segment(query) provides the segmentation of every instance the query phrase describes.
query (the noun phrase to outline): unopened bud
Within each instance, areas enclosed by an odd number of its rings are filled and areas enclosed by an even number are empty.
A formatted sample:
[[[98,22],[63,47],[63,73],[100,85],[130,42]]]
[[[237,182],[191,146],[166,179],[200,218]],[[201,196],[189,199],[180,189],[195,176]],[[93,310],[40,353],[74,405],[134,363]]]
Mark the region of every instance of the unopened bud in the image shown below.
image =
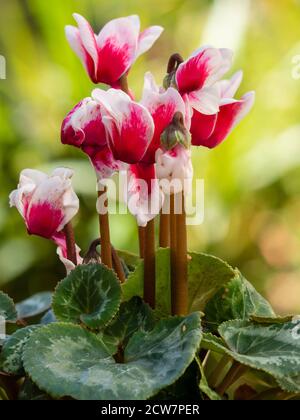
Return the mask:
[[[172,72],[167,74],[164,79],[163,82],[163,86],[165,90],[166,90],[171,87],[177,89],[176,79],[175,78],[176,72],[174,71]]]
[[[183,115],[178,111],[174,116],[172,123],[165,129],[161,136],[161,143],[164,149],[168,151],[174,149],[177,145],[181,145],[187,149],[189,149],[191,144],[191,136],[188,130],[185,128]]]
[[[84,264],[101,264],[101,258],[99,253],[97,250],[97,248],[100,244],[100,239],[93,241],[87,253],[84,258],[83,263]]]

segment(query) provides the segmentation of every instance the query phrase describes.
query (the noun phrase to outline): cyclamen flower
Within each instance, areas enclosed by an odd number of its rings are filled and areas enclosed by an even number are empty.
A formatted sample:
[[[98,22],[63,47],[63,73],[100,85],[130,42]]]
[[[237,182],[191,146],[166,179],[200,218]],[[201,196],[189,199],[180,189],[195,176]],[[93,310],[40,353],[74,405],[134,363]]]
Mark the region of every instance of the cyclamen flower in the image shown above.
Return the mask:
[[[21,172],[18,188],[11,193],[9,198],[11,207],[16,207],[24,220],[29,234],[39,236],[54,241],[59,248],[58,252],[61,258],[64,263],[69,263],[66,257],[67,253],[66,239],[63,231],[64,227],[68,224],[77,213],[79,209],[79,200],[72,187],[71,180],[74,171],[64,168],[58,168],[53,172],[51,176],[37,170],[27,169]],[[78,262],[81,262],[78,249]]]
[[[166,91],[159,89],[150,73],[146,73],[144,91],[141,103],[136,102],[123,92],[112,89],[106,92],[96,89],[91,96],[101,104],[104,111],[102,121],[106,128],[108,143],[115,159],[118,159],[131,165],[129,169],[129,178],[127,201],[131,212],[137,217],[139,225],[144,226],[159,213],[163,201],[155,171],[156,153],[161,145],[160,139],[163,132],[172,121],[175,114],[180,112],[184,117],[186,113],[186,108],[183,100],[176,89],[170,88]]]
[[[175,77],[175,82],[180,93],[188,104],[195,110],[203,114],[208,115],[216,114],[219,110],[220,95],[218,87],[216,84],[231,67],[233,54],[231,50],[227,49],[220,49],[208,47],[204,47],[196,52],[186,61],[179,65]]]
[[[191,130],[192,138],[192,144],[195,146],[202,146],[210,148],[214,148],[224,141],[230,133],[238,124],[250,111],[253,106],[255,99],[255,92],[250,92],[246,94],[239,100],[234,99],[234,96],[242,82],[243,72],[238,72],[229,80],[221,81],[215,84],[220,93],[219,112],[212,115],[206,115],[195,110],[193,114]]]
[[[72,48],[82,61],[91,79],[95,83],[104,83],[112,86],[118,88],[120,79],[123,75],[127,74],[131,67],[138,57],[150,49],[163,32],[163,28],[159,26],[153,26],[140,33],[140,21],[139,17],[135,15],[116,19],[111,21],[105,25],[98,35],[94,34],[93,30],[87,20],[79,14],[73,14],[74,18],[78,24],[78,28],[73,26],[66,26],[66,36],[69,43]]]
[[[233,98],[239,87],[242,81],[243,73],[240,71],[233,76],[230,80],[225,80],[221,81],[216,84],[220,93],[220,109],[218,113],[214,115],[205,115],[195,111],[193,115],[191,128],[192,138],[192,144],[195,146],[203,146],[211,149],[217,146],[225,140],[230,133],[250,111],[254,104],[255,98],[255,92],[249,92],[246,94],[239,100]]]
[[[95,169],[99,181],[111,177],[113,173],[121,170],[125,166],[119,161],[115,160],[107,142],[106,130],[102,122],[101,104],[91,98],[86,98],[78,104],[74,108],[67,116],[63,122],[61,132],[61,140],[63,144],[71,145],[80,149],[88,155]]]

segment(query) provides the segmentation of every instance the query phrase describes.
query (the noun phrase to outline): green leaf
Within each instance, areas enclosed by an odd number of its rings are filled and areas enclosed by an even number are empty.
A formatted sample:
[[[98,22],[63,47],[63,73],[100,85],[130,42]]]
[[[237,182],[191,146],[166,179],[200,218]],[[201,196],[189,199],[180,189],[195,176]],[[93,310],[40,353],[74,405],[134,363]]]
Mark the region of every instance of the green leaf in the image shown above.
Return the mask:
[[[190,312],[198,311],[202,311],[209,300],[222,286],[230,281],[237,273],[225,262],[215,257],[203,254],[190,253],[189,270],[188,276],[189,284],[190,308]],[[171,315],[171,290],[170,267],[170,250],[161,248],[157,251],[156,256],[156,311],[162,315]],[[142,261],[141,261],[123,286],[124,297],[126,301],[135,296],[143,296],[143,286],[144,266]]]
[[[103,338],[105,342],[109,341],[110,343],[114,343],[117,349],[120,344],[122,347],[126,346],[129,340],[136,332],[143,331],[145,332],[150,331],[154,328],[155,321],[153,312],[149,306],[143,302],[141,298],[135,297],[128,302],[122,303],[119,313],[115,319],[106,329],[103,334]]]
[[[299,394],[300,392],[300,373],[297,375],[288,375],[283,378],[277,379],[277,381],[279,385],[283,390],[288,392],[290,393],[294,393]]]
[[[40,324],[45,325],[51,324],[52,323],[57,322],[56,318],[53,312],[53,310],[49,310],[42,318],[41,317]]]
[[[237,320],[224,323],[219,328],[219,333],[228,346],[229,350],[228,354],[232,356],[235,360],[252,368],[260,370],[270,374],[276,378],[283,379],[287,376],[295,376],[300,373],[300,340],[296,338],[295,333],[296,329],[300,327],[300,321],[283,324],[254,324],[250,322]]]
[[[120,259],[123,260],[126,265],[130,271],[134,271],[137,266],[141,261],[140,257],[132,253],[127,252],[118,250],[117,252]]]
[[[8,322],[16,322],[18,318],[17,316],[17,312],[13,301],[10,297],[1,291],[0,292],[0,317],[4,317],[4,319]]]
[[[52,300],[52,292],[43,292],[35,295],[17,304],[16,307],[18,315],[18,319],[24,319],[34,317],[43,313],[50,309]]]
[[[62,281],[56,289],[53,299],[53,308],[55,316],[59,321],[75,323],[83,323],[90,328],[97,329],[108,324],[118,311],[121,301],[121,286],[114,272],[103,265],[93,264],[77,266],[67,278]]]
[[[37,387],[29,378],[26,378],[21,388],[18,396],[18,400],[23,401],[44,401],[51,400],[51,398]]]
[[[208,303],[205,310],[206,315],[205,319],[209,328],[214,331],[216,331],[218,326],[226,321],[237,319],[242,320],[248,320],[252,317],[266,317],[271,318],[276,316],[271,306],[254,288],[248,281],[244,279],[240,273],[236,272],[236,275],[226,286],[222,287]]]
[[[80,400],[143,400],[151,397],[180,378],[193,360],[198,349],[201,339],[201,323],[200,314],[195,313],[187,317],[179,317],[162,321],[150,332],[138,332],[130,340],[125,350],[124,357],[124,364],[116,363],[109,353],[104,343],[95,335],[78,326],[67,324],[53,324],[43,327],[32,335],[26,346],[23,357],[26,371],[39,388],[56,398],[67,396]]]
[[[201,378],[199,386],[202,393],[207,396],[210,400],[215,401],[219,401],[223,399],[214,391],[210,388],[207,380],[205,374],[204,369],[200,360],[197,356],[196,359],[200,370],[201,376]]]
[[[222,339],[213,335],[214,334],[207,333],[203,334],[203,338],[201,344],[201,348],[207,350],[222,354],[222,355],[227,354],[231,355],[231,353]]]
[[[21,329],[16,332],[6,340],[3,346],[2,350],[0,354],[0,370],[9,374],[20,376],[24,373],[23,367],[22,356],[24,347],[28,340],[30,336],[39,326],[30,326],[25,328]]]
[[[209,301],[223,285],[227,284],[228,282],[236,276],[236,271],[225,262],[222,260],[216,257],[204,254],[190,253],[191,259],[189,266],[189,284],[190,306],[190,311],[198,310],[203,311]]]

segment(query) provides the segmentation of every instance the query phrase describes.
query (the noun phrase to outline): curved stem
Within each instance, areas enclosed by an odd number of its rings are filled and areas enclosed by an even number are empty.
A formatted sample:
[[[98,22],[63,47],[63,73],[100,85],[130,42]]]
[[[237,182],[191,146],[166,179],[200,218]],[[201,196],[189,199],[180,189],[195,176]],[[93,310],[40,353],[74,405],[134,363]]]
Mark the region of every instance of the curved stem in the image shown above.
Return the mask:
[[[176,70],[177,70],[180,64],[184,62],[183,57],[178,53],[174,53],[170,58],[168,63],[167,72],[169,74]]]
[[[77,265],[77,261],[76,246],[74,232],[73,227],[71,222],[70,222],[65,226],[64,231],[66,240],[67,254],[67,258],[74,263],[75,267]]]

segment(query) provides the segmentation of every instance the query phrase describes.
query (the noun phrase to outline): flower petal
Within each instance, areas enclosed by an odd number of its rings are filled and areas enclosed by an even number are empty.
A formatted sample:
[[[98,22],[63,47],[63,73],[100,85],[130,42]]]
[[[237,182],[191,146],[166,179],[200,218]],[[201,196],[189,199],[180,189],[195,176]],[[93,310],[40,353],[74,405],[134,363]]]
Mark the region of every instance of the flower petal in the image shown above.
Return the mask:
[[[197,146],[201,145],[210,138],[215,128],[218,116],[218,114],[212,115],[206,115],[199,112],[195,111],[193,115],[191,129],[192,141],[192,145]]]
[[[192,186],[193,172],[193,168],[191,160],[191,151],[179,145],[170,151],[165,152],[159,149],[156,154],[156,169],[157,177],[160,181],[160,186],[166,195],[176,194],[182,192],[189,194]]]
[[[197,140],[197,144],[210,148],[214,148],[224,141],[230,133],[235,127],[250,111],[253,106],[255,99],[255,92],[250,92],[243,97],[240,101],[232,100],[225,105],[221,106],[214,132],[212,134],[209,138],[203,141],[199,142]]]
[[[222,98],[233,98],[235,95],[241,84],[243,77],[243,73],[244,72],[240,71],[236,73],[235,73],[231,79],[229,80],[225,80],[218,82],[218,85],[220,89],[220,93]]]
[[[108,146],[104,146],[104,147],[97,149],[94,153],[90,154],[90,158],[91,162],[95,169],[98,181],[102,181],[110,178],[115,173],[125,169],[125,165],[121,162],[114,159],[112,152]]]
[[[131,213],[136,217],[138,225],[142,227],[145,227],[149,221],[153,220],[159,213],[163,205],[164,197],[160,190],[158,180],[156,176],[155,165],[150,165],[138,164],[136,165],[131,165],[129,169],[129,179],[127,188],[127,192],[125,195],[125,200]]]
[[[53,242],[57,245],[57,254],[62,263],[64,264],[66,269],[68,275],[72,270],[76,269],[75,268],[75,264],[67,258],[67,249],[65,233],[61,232],[52,237]],[[83,260],[80,254],[81,249],[76,245],[76,247],[77,265],[81,265],[83,262]]]
[[[78,25],[78,27],[83,47],[91,57],[92,58],[96,69],[98,66],[98,49],[96,39],[94,32],[89,23],[84,17],[79,14],[75,13],[73,16]]]
[[[108,92],[102,92],[96,89],[93,93],[93,97],[103,104],[103,123],[107,131],[107,136],[109,145],[115,159],[130,164],[134,164],[140,162],[144,155],[153,137],[154,131],[154,122],[148,110],[142,105],[135,102],[127,95],[123,92],[111,88]]]
[[[190,106],[194,109],[201,113],[208,115],[212,115],[216,114],[219,110],[219,106],[221,98],[220,95],[220,90],[217,85],[212,86],[204,88],[193,92],[188,95],[189,99]]]
[[[97,37],[97,41],[99,53],[99,63],[97,77],[98,81],[112,85],[116,84],[123,74],[127,72],[135,60],[138,46],[139,30],[139,21],[137,16],[131,16],[131,17],[115,19],[106,24]]]
[[[141,55],[149,50],[154,44],[161,35],[165,29],[160,26],[153,26],[151,27],[150,27],[140,34],[138,42],[138,47],[136,55],[136,59],[137,58]]]
[[[150,145],[143,159],[144,163],[152,164],[155,163],[155,155],[158,148],[160,147],[161,143],[160,139],[163,132],[171,123],[176,113],[180,112],[184,117],[186,113],[185,103],[177,90],[173,88],[169,88],[167,91],[160,93],[150,72],[145,75],[145,85],[142,103],[149,111],[154,121],[155,129],[154,135]]]
[[[210,86],[219,79],[230,69],[232,58],[232,53],[228,50],[224,50],[207,47],[209,48],[201,49],[197,54],[192,55],[189,59],[180,65],[176,74],[176,79],[178,88],[181,94],[197,91],[206,86]]]
[[[102,121],[101,106],[98,102],[93,100],[90,98],[86,98],[78,104],[66,117],[62,125],[61,138],[63,144],[74,145],[72,146],[85,148],[86,153],[89,154],[88,148],[93,148],[102,147],[107,144],[106,137],[106,132]]]

